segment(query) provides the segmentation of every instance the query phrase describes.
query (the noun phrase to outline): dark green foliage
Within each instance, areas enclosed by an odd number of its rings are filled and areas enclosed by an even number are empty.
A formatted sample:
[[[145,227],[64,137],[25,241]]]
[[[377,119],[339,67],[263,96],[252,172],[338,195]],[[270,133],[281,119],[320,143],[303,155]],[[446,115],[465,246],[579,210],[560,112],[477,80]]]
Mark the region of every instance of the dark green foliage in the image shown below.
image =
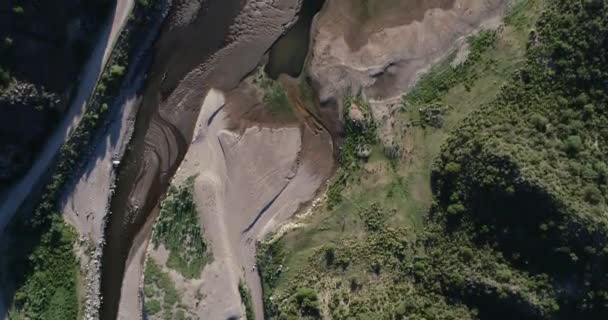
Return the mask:
[[[296,291],[295,297],[295,301],[297,302],[299,309],[301,315],[305,317],[320,318],[319,301],[318,297],[316,293],[313,289],[309,288],[301,288]]]
[[[152,241],[156,248],[162,243],[169,252],[169,257],[167,262],[167,266],[178,271],[185,277],[189,279],[198,278],[204,266],[208,260],[207,246],[203,238],[196,206],[193,197],[193,185],[195,177],[189,177],[179,189],[172,185],[168,191],[166,199],[162,203],[160,214],[154,228],[154,233]]]
[[[451,231],[461,230],[470,236],[475,243],[492,246],[505,255],[516,268],[542,275],[550,280],[559,308],[553,315],[538,315],[542,318],[575,319],[604,319],[608,313],[608,278],[604,272],[593,271],[608,269],[608,225],[607,204],[608,184],[605,178],[605,165],[608,161],[608,114],[605,109],[608,102],[608,29],[607,0],[576,1],[555,0],[548,1],[537,27],[531,35],[525,64],[516,77],[502,91],[497,100],[470,118],[458,129],[445,147],[433,175],[438,202],[434,218]],[[502,280],[510,275],[503,270],[498,275]],[[452,164],[460,164],[460,169],[456,173]]]
[[[63,223],[60,216],[53,216],[50,228],[42,235],[40,243],[30,255],[23,271],[28,275],[21,287],[16,291],[14,299],[14,314],[9,315],[9,319],[24,317],[29,319],[52,320],[62,320],[77,319],[78,313],[78,299],[76,291],[76,279],[78,272],[78,263],[73,253],[73,245],[76,238],[75,231]]]
[[[0,274],[0,281],[15,286],[16,294],[14,300],[13,317],[24,315],[30,319],[59,319],[63,320],[76,319],[79,307],[76,290],[76,284],[78,271],[76,259],[72,251],[76,236],[64,223],[56,207],[56,199],[70,176],[76,169],[91,141],[93,135],[107,109],[102,107],[102,101],[111,101],[118,91],[100,93],[99,85],[87,106],[87,110],[81,123],[60,150],[50,181],[45,187],[32,216],[26,219],[13,220],[10,227],[11,237],[15,242],[4,257],[10,261],[8,274]],[[140,44],[136,39],[147,27],[145,23],[150,21],[151,16],[157,8],[144,9],[137,5],[133,10],[134,20],[130,20],[119,38],[111,57],[108,66],[116,64],[126,66],[131,62],[131,54],[135,52]],[[113,86],[117,87],[124,77],[117,76],[112,80]],[[111,67],[104,69],[104,74],[109,74]]]
[[[154,315],[161,311],[161,306],[159,301],[154,299],[148,299],[150,300],[146,300],[145,305],[144,305],[146,313],[149,315]]]
[[[283,271],[283,262],[285,258],[285,253],[279,241],[269,242],[261,242],[257,248],[257,253],[256,257],[259,275],[261,279],[264,298],[264,313],[267,318],[276,313],[275,307],[270,299],[270,296],[273,290],[277,287],[279,279]]]
[[[342,144],[339,156],[340,169],[332,184],[329,188],[327,193],[328,201],[328,207],[331,209],[342,201],[342,192],[351,179],[352,174],[358,170],[362,164],[363,160],[358,157],[357,150],[363,147],[367,147],[373,145],[376,141],[376,126],[369,111],[369,106],[362,96],[352,96],[350,92],[344,96],[344,114],[345,118],[344,131],[345,138]],[[363,122],[354,121],[348,117],[350,107],[352,103],[356,104],[361,110],[365,118]]]
[[[8,85],[11,79],[10,73],[6,70],[4,70],[1,66],[0,68],[0,89]]]
[[[360,213],[362,219],[368,231],[373,232],[382,230],[385,228],[386,214],[382,209],[379,204],[373,203],[370,208],[366,210],[362,210]]]
[[[255,316],[253,308],[251,294],[248,288],[245,283],[241,280],[238,287],[239,292],[241,299],[242,302],[245,307],[246,320],[255,320]]]

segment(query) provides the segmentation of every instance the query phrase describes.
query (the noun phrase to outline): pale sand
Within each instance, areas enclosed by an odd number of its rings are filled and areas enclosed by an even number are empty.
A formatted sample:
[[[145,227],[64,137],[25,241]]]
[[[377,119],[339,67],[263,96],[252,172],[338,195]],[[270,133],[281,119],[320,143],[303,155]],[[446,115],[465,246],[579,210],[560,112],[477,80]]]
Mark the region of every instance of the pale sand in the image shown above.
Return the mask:
[[[311,200],[328,175],[329,170],[314,170],[313,157],[306,156],[317,146],[311,133],[303,132],[300,127],[273,128],[261,127],[249,127],[238,133],[227,130],[228,122],[224,110],[230,107],[231,100],[226,101],[222,92],[211,90],[204,101],[191,146],[173,181],[176,186],[192,175],[198,175],[195,181],[195,198],[200,214],[205,236],[213,255],[213,262],[204,269],[199,281],[187,281],[174,272],[170,273],[177,286],[181,290],[184,303],[201,318],[216,319],[244,316],[238,291],[239,280],[244,279],[251,291],[256,318],[263,319],[261,283],[255,265],[255,246],[257,241],[291,217],[305,203]],[[330,157],[324,162],[331,163],[331,143],[328,137],[317,137],[326,141],[319,153]],[[158,251],[149,248],[149,257],[162,264],[166,253],[160,247]],[[198,290],[205,295],[198,306],[195,295]],[[303,136],[313,142],[306,146],[302,146]]]

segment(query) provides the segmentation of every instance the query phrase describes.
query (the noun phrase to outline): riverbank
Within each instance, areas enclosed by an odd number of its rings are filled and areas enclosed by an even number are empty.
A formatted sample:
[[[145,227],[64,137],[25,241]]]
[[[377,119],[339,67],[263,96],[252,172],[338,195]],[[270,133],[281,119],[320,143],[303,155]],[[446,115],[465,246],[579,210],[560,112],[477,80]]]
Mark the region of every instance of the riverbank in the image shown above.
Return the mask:
[[[102,29],[100,38],[86,64],[79,81],[80,85],[62,120],[44,146],[28,172],[10,189],[3,195],[0,207],[0,236],[4,230],[23,202],[46,175],[49,169],[61,147],[79,125],[86,111],[87,102],[94,89],[106,63],[110,57],[113,49],[133,7],[133,0],[119,0],[114,15]]]
[[[143,95],[142,107],[149,112],[137,120],[133,139],[121,165],[116,193],[112,201],[112,214],[107,230],[107,242],[102,269],[102,291],[105,298],[102,308],[102,318],[112,319],[115,312],[119,312],[121,285],[124,279],[142,277],[138,275],[123,276],[132,260],[129,253],[135,237],[147,220],[156,218],[151,215],[174,172],[185,154],[204,97],[211,86],[226,90],[234,88],[245,75],[253,70],[271,45],[293,22],[299,4],[297,0],[277,1],[248,1],[241,8],[240,3],[211,3],[186,26],[178,28],[173,26],[182,22],[182,10],[170,14],[164,30],[156,45],[157,50],[150,78]],[[209,34],[205,41],[198,41],[193,45],[188,35],[212,28],[218,33]],[[237,10],[233,19],[231,10]],[[181,44],[185,50],[178,49]]]
[[[121,49],[129,52],[128,68],[120,91],[109,106],[110,110],[105,118],[103,128],[96,133],[92,150],[83,167],[78,169],[80,173],[63,193],[59,200],[59,205],[66,221],[77,229],[82,242],[86,243],[95,249],[88,252],[84,250],[80,250],[81,272],[84,276],[85,306],[85,319],[99,319],[100,297],[101,260],[105,239],[103,235],[108,218],[111,197],[113,193],[116,177],[116,164],[121,161],[133,132],[140,99],[138,93],[143,85],[146,72],[150,62],[150,49],[157,35],[169,7],[169,1],[158,2],[157,14],[150,17],[150,22],[144,34],[137,30],[131,32],[132,36],[120,40],[126,41]]]
[[[262,101],[263,93],[248,79],[233,91],[225,93],[212,89],[205,98],[190,148],[172,182],[176,187],[184,184],[187,179],[195,179],[193,192],[202,229],[212,257],[211,263],[203,268],[198,279],[189,279],[167,266],[167,248],[148,247],[147,262],[160,266],[172,281],[180,301],[190,315],[218,319],[227,319],[231,317],[245,317],[245,310],[239,307],[242,299],[238,290],[240,282],[246,285],[250,291],[253,311],[257,319],[263,319],[263,309],[261,284],[256,268],[255,258],[257,242],[296,213],[302,206],[312,200],[333,170],[333,152],[331,138],[327,132],[315,133],[305,124],[297,121],[298,117],[294,117],[291,122],[277,122],[271,118],[261,122],[257,114],[266,108]],[[149,315],[152,320],[165,313],[162,308]],[[145,306],[157,298],[146,296]]]

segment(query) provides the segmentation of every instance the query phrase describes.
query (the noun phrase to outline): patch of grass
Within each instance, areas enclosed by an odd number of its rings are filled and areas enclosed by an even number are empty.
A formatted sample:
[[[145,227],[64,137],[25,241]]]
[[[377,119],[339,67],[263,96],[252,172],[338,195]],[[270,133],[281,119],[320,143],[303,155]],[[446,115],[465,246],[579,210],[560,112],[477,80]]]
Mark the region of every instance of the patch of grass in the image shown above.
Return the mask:
[[[145,310],[149,316],[158,315],[157,319],[163,319],[167,320],[178,319],[180,314],[184,314],[180,295],[175,286],[169,274],[163,271],[159,265],[155,263],[152,259],[148,259],[144,272],[144,293],[146,297],[144,306]]]
[[[158,313],[162,310],[161,305],[159,301],[154,299],[150,299],[146,301],[144,306],[147,313],[147,314],[152,316],[157,314]]]
[[[530,302],[541,312],[553,312],[552,293],[541,288],[548,282],[531,277],[523,272],[515,272],[508,278],[503,269],[509,265],[492,251],[473,252],[474,267],[446,263],[430,262],[425,246],[427,242],[425,217],[433,203],[431,184],[432,164],[451,131],[459,125],[465,117],[497,97],[501,86],[509,80],[524,61],[528,29],[507,25],[503,29],[483,31],[469,40],[470,52],[467,60],[457,67],[452,67],[450,57],[423,76],[411,93],[404,96],[404,110],[398,116],[396,127],[399,134],[396,138],[401,149],[397,158],[388,158],[375,138],[375,134],[348,127],[350,122],[346,118],[347,132],[340,159],[340,168],[328,191],[328,201],[304,221],[305,227],[288,232],[279,240],[261,245],[257,259],[264,285],[266,317],[302,317],[296,293],[303,288],[311,288],[320,298],[319,310],[335,319],[361,318],[382,319],[424,318],[429,319],[477,319],[477,311],[466,306],[464,300],[454,300],[455,293],[443,289],[452,286],[464,291],[469,288],[453,284],[463,279],[444,279],[449,274],[480,276],[479,287],[508,296],[504,289],[519,284],[523,289],[512,298]],[[413,120],[420,119],[420,108],[432,104],[449,107],[442,114],[442,126],[412,124]],[[471,243],[449,238],[440,251],[432,251],[433,255],[459,250]],[[355,145],[366,142],[372,146],[372,153],[366,161],[357,158]],[[539,12],[520,10],[516,14],[525,14],[520,25],[533,25]],[[345,111],[353,100],[365,110],[366,103],[359,98],[347,94]],[[497,286],[491,283],[496,277],[504,280]],[[475,274],[476,270],[487,270],[486,274]]]
[[[259,68],[254,79],[254,83],[258,85],[263,91],[263,101],[269,112],[275,116],[287,116],[291,117],[294,116],[294,112],[293,107],[283,85],[278,80],[274,80],[268,77],[262,68]]]
[[[452,88],[457,85],[462,83],[468,89],[480,75],[474,67],[483,58],[488,56],[482,54],[495,46],[497,35],[497,30],[483,30],[468,39],[468,43],[470,51],[466,60],[462,63],[452,67],[452,61],[455,56],[451,55],[447,60],[431,68],[430,72],[424,75],[413,89],[403,97],[402,101],[404,108],[421,107],[436,101]]]
[[[159,216],[154,228],[152,241],[156,249],[162,243],[169,251],[169,257],[167,262],[167,266],[177,271],[188,279],[198,278],[209,258],[209,254],[207,250],[207,246],[202,235],[202,230],[200,226],[200,221],[193,195],[194,182],[195,176],[187,179],[180,187],[170,186],[165,199],[162,204]]]
[[[238,288],[241,299],[242,302],[245,307],[245,311],[246,317],[247,320],[255,320],[255,315],[254,313],[252,301],[251,294],[247,286],[244,281],[240,280],[239,283]]]

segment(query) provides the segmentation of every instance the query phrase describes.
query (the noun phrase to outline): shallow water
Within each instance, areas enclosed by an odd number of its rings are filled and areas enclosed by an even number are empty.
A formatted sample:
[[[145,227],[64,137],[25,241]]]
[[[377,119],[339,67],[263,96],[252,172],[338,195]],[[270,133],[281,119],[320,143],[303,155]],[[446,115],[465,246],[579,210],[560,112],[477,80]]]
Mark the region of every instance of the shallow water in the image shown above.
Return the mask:
[[[270,50],[269,61],[265,70],[268,75],[273,79],[277,79],[279,75],[283,73],[294,77],[298,77],[302,71],[308,51],[310,34],[313,19],[316,14],[323,6],[325,0],[303,0],[302,7],[298,20],[286,34],[279,38]]]
[[[206,2],[199,11],[198,17],[192,24],[183,27],[171,28],[172,19],[177,19],[174,8],[170,11],[154,49],[154,58],[144,90],[142,102],[137,117],[133,136],[118,172],[116,192],[111,201],[111,214],[105,232],[106,242],[102,259],[101,291],[102,297],[101,320],[116,320],[120,300],[121,288],[128,256],[134,240],[153,213],[170,180],[185,154],[196,117],[189,117],[190,113],[173,115],[174,121],[170,122],[163,118],[160,111],[162,106],[165,115],[172,107],[163,104],[178,85],[179,81],[216,51],[226,45],[229,28],[242,6],[242,0],[216,0]],[[178,123],[185,126],[178,128],[172,123]]]

